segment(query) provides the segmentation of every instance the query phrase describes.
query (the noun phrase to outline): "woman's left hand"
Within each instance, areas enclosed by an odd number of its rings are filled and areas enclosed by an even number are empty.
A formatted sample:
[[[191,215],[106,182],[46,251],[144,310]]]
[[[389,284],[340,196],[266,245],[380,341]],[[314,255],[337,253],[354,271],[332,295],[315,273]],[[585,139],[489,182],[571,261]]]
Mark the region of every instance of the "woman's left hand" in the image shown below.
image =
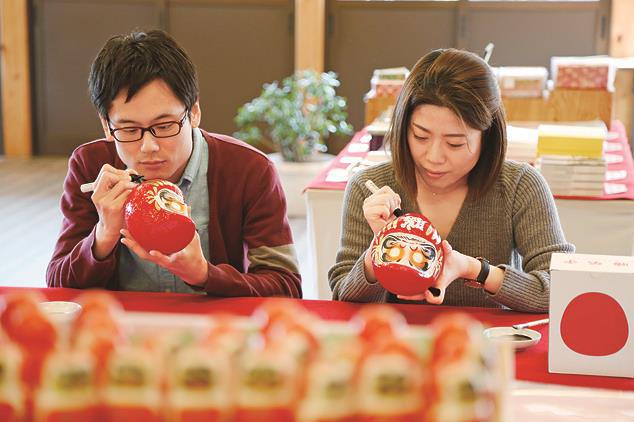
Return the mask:
[[[406,300],[424,300],[431,304],[443,304],[446,289],[453,281],[461,277],[468,272],[468,257],[457,251],[455,251],[447,241],[443,239],[441,246],[443,248],[444,260],[444,266],[439,276],[432,287],[438,289],[440,293],[438,296],[434,296],[429,289],[422,294],[411,296],[398,296],[398,298]]]

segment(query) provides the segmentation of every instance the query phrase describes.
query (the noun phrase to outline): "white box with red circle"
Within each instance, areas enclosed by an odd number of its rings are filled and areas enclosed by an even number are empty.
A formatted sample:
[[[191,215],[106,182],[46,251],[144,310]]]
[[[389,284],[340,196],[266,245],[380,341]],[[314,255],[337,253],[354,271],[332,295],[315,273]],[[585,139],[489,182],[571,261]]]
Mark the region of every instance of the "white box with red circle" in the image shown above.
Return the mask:
[[[552,255],[551,269],[550,314],[548,362],[549,372],[626,377],[634,377],[634,336],[632,332],[634,328],[634,256],[617,256],[556,253]]]

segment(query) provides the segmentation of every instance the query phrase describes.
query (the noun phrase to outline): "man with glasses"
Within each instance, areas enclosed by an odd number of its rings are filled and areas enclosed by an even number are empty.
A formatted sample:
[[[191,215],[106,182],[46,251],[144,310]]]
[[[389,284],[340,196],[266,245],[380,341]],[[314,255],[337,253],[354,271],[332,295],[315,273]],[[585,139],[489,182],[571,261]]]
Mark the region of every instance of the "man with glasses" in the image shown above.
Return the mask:
[[[90,99],[96,107],[106,138],[80,145],[71,156],[61,204],[64,217],[61,233],[47,270],[48,286],[81,288],[100,287],[112,289],[145,291],[200,292],[221,296],[282,296],[301,297],[301,284],[289,225],[285,214],[286,206],[284,195],[273,165],[266,156],[242,142],[227,136],[209,133],[199,128],[201,111],[195,67],[187,55],[170,36],[159,30],[113,37],[106,43],[93,62],[89,78]],[[147,179],[164,179],[179,185],[197,228],[194,238],[182,251],[166,256],[157,251],[146,251],[132,238],[125,228],[123,209],[126,199],[136,184],[131,180],[134,173]],[[80,185],[94,181],[93,193],[82,193]]]

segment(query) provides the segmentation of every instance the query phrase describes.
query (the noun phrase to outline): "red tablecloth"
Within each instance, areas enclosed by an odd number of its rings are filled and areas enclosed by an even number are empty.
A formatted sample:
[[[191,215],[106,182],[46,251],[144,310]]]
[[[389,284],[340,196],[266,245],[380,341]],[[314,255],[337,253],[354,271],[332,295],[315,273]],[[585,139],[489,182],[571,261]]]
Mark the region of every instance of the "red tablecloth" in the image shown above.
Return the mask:
[[[613,183],[622,184],[626,186],[626,191],[621,193],[605,194],[599,197],[563,196],[556,196],[557,198],[566,199],[583,199],[596,200],[619,199],[627,199],[634,200],[634,162],[627,137],[626,131],[624,125],[619,121],[612,121],[610,131],[619,135],[615,138],[607,141],[608,144],[619,145],[621,149],[609,152],[609,154],[622,157],[621,162],[610,163],[606,166],[608,171],[614,171],[625,170],[626,174],[625,179],[612,181]],[[352,139],[330,164],[312,180],[306,189],[339,190],[344,190],[346,186],[347,182],[332,182],[325,180],[330,170],[336,168],[346,169],[349,164],[345,163],[344,157],[365,157],[368,151],[354,152],[360,144],[369,144],[369,136],[364,128],[354,135]]]
[[[138,292],[112,292],[127,311],[191,313],[201,314],[208,313],[226,312],[242,315],[248,315],[263,302],[264,298],[230,298],[216,299],[204,296],[185,294]],[[634,391],[634,379],[578,375],[550,374],[548,370],[547,356],[548,350],[548,326],[535,327],[542,335],[541,341],[535,346],[516,353],[516,379],[544,383],[603,388]],[[393,305],[405,316],[410,324],[427,324],[438,314],[460,310],[466,312],[489,326],[507,326],[517,323],[546,318],[547,314],[531,314],[484,308],[459,308],[443,306],[401,305]],[[347,320],[363,305],[344,302],[313,300],[300,300],[305,307],[325,319]],[[83,291],[71,289],[32,289],[40,291],[50,300],[72,300]],[[0,295],[20,288],[0,287]]]

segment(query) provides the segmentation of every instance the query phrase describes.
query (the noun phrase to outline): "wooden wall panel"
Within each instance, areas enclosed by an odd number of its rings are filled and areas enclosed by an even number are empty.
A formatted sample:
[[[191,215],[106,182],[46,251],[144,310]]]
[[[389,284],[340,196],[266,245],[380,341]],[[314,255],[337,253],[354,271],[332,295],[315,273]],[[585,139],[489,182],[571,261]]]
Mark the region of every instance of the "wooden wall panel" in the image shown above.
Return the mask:
[[[295,0],[295,52],[294,56],[295,62],[295,70],[300,70],[311,69],[320,72],[324,71],[325,43],[325,14],[326,4],[325,0]]]
[[[565,8],[558,10],[541,9],[521,10],[501,8],[495,9],[472,9],[465,23],[466,42],[465,49],[481,53],[488,42],[493,42],[495,47],[490,63],[497,66],[544,66],[550,69],[550,60],[552,56],[582,56],[608,53],[595,48],[595,31],[596,9],[577,9],[569,10]]]
[[[634,31],[632,23],[632,17],[634,17],[634,1],[630,0],[611,0],[611,7],[610,46],[610,55],[617,57],[629,57],[634,56]]]
[[[87,0],[37,0],[35,10],[36,16],[34,32],[35,60],[37,127],[35,153],[43,155],[69,155],[75,147],[85,142],[104,136],[97,114],[89,98],[87,82],[91,63],[105,42],[112,36],[130,32],[134,29],[148,30],[159,27],[159,10],[154,0],[135,0],[106,2]]]
[[[263,84],[281,79],[293,73],[293,1],[262,1],[253,5],[241,2],[205,1],[182,1],[170,3],[167,12],[167,29],[186,50],[196,65],[199,75],[202,116],[202,127],[210,131],[231,135],[237,128],[233,121],[239,107],[260,94]]]
[[[610,55],[616,57],[634,57],[634,27],[632,24],[632,16],[634,16],[634,1],[630,0],[611,0],[611,7],[610,48]],[[631,139],[634,116],[634,68],[630,67],[617,70],[615,80],[615,87],[614,104],[615,118],[622,121],[626,129],[629,139]]]
[[[0,0],[0,54],[2,82],[0,90],[2,94],[2,142],[5,155],[12,157],[29,157],[32,153],[31,86],[29,66],[28,5],[28,0]]]
[[[455,45],[455,9],[453,5],[442,2],[435,4],[424,4],[417,2],[332,2],[328,3],[326,59],[326,69],[336,71],[342,84],[339,93],[348,99],[349,120],[357,130],[364,126],[364,109],[363,96],[371,89],[370,80],[374,69],[404,66],[411,68],[420,57],[435,48],[450,47]]]

